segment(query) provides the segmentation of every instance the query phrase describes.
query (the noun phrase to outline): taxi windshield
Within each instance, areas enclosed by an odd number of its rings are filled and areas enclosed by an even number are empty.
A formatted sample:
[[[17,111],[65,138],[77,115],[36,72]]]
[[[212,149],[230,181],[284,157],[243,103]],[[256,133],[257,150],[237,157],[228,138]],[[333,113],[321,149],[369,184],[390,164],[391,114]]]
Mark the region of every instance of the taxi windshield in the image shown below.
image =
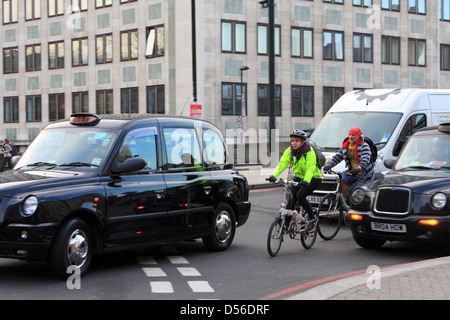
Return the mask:
[[[412,137],[410,139],[404,147],[397,161],[395,168],[396,170],[437,169],[449,169],[450,163],[450,135],[430,135],[422,136]]]
[[[41,166],[60,167],[97,168],[103,165],[116,139],[117,133],[113,131],[86,127],[66,129],[50,129],[41,131],[28,148],[15,167],[19,169],[26,167],[43,167]]]

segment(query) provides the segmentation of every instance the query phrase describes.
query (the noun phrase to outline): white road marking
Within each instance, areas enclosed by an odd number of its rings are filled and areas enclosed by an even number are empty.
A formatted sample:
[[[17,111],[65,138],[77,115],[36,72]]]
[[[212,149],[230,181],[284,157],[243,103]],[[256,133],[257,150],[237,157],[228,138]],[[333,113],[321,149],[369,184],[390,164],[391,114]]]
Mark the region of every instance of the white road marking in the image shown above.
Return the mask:
[[[165,281],[152,281],[151,283],[150,281],[151,291],[154,293],[173,293],[174,291],[171,282]]]
[[[201,276],[201,275],[196,268],[184,267],[177,267],[178,271],[184,276]]]
[[[146,273],[147,277],[165,277],[168,275],[160,268],[142,268],[145,273]]]
[[[207,292],[212,293],[210,292],[215,292],[213,288],[210,286],[208,281],[188,281],[188,284],[191,288],[193,292]]]

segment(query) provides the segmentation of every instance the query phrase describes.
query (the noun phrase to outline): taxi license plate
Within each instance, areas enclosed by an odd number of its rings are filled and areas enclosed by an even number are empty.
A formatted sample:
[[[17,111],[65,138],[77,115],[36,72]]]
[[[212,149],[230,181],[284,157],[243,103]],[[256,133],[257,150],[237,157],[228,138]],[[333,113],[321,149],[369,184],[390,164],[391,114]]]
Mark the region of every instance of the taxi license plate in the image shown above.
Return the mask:
[[[406,225],[404,224],[397,224],[385,223],[375,222],[371,222],[371,224],[372,230],[377,231],[383,232],[398,233],[406,233]]]

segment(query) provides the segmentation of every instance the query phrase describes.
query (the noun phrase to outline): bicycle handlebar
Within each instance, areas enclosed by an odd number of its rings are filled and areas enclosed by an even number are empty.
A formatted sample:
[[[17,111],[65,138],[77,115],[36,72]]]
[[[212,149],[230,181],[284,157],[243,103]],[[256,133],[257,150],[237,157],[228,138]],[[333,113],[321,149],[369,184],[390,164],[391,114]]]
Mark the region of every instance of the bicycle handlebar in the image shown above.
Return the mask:
[[[289,180],[285,181],[281,178],[280,178],[275,181],[271,181],[267,178],[264,180],[269,181],[275,184],[282,184],[284,185],[291,184],[295,186],[301,185],[300,184],[300,182],[296,182],[292,180]]]

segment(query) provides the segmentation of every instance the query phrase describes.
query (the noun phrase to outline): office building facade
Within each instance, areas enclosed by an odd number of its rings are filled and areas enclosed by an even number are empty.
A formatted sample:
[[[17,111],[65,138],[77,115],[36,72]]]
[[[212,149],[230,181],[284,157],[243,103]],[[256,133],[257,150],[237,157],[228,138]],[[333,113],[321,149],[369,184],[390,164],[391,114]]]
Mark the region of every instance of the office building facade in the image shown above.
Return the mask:
[[[181,115],[189,116],[194,99],[200,107],[196,114],[216,124],[225,133],[227,129],[269,129],[269,110],[268,95],[269,73],[268,10],[256,0],[195,0],[195,15],[191,11],[193,0],[2,0],[0,4],[2,15],[0,42],[2,46],[0,81],[0,137],[7,137],[24,148],[47,123],[65,118],[76,112],[107,113],[139,113]],[[370,88],[446,88],[450,82],[450,0],[283,0],[275,2],[275,123],[281,137],[287,137],[293,128],[310,129],[315,127],[336,99],[348,90]],[[193,41],[193,16],[195,17],[195,45]]]

